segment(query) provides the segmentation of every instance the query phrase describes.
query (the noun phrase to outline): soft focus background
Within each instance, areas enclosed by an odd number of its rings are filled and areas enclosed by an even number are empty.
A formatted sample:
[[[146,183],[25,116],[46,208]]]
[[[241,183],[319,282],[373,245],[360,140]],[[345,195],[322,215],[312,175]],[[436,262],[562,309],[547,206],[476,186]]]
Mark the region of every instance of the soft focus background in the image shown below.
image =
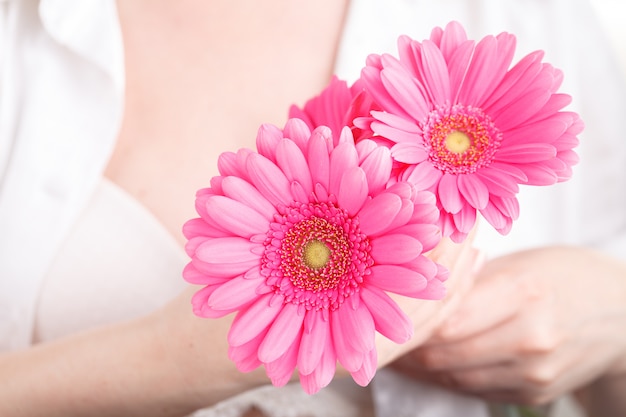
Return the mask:
[[[626,18],[626,0],[591,0],[592,5],[596,8],[599,17],[603,22],[613,45],[619,58],[622,69],[626,77],[626,26],[624,22]]]

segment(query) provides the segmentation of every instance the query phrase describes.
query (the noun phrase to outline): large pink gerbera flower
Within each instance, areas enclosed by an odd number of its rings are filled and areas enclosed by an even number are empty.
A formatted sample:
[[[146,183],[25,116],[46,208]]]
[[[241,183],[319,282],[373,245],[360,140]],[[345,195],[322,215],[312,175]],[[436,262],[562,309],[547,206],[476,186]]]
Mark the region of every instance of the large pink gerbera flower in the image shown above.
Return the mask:
[[[363,85],[383,111],[372,111],[372,117],[359,122],[393,142],[392,157],[403,165],[399,178],[436,193],[442,211],[441,222],[444,234],[461,241],[474,225],[478,211],[502,234],[508,233],[519,212],[517,198],[518,184],[549,185],[571,177],[571,166],[578,161],[572,149],[578,142],[576,135],[582,131],[582,123],[576,113],[560,111],[570,102],[570,96],[556,93],[562,79],[562,72],[541,61],[543,52],[531,53],[510,69],[515,47],[515,37],[506,33],[486,37],[477,43],[468,39],[462,27],[453,21],[444,30],[436,28],[429,39],[420,43],[405,36],[398,38],[399,58],[388,55],[371,55],[362,73]]]
[[[412,336],[412,326],[408,318],[388,295],[387,291],[415,298],[438,299],[444,295],[445,270],[423,255],[440,242],[441,234],[437,226],[438,212],[433,194],[426,191],[418,192],[408,183],[399,183],[387,188],[392,162],[389,149],[377,146],[366,140],[356,145],[348,128],[335,140],[328,127],[318,127],[312,133],[303,121],[291,118],[283,130],[270,125],[261,126],[257,139],[258,153],[248,150],[222,154],[219,161],[220,176],[211,179],[211,187],[197,192],[196,208],[201,218],[189,220],[184,227],[190,261],[183,274],[187,281],[205,286],[192,299],[195,314],[205,317],[218,317],[237,312],[228,336],[230,357],[243,372],[264,364],[268,375],[275,385],[286,384],[297,367],[302,386],[312,394],[332,380],[337,360],[349,371],[356,382],[365,386],[374,375],[377,361],[374,341],[375,331],[400,344]]]

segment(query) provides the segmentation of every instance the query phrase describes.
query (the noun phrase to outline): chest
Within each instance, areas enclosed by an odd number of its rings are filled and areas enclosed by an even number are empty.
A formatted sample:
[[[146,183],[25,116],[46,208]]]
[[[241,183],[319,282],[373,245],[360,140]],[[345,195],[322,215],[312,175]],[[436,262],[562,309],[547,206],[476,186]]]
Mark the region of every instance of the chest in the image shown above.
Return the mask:
[[[216,174],[217,159],[220,153],[253,146],[259,124],[269,122],[280,126],[284,123],[289,105],[300,104],[323,88],[331,75],[345,7],[344,3],[334,0],[311,2],[296,2],[284,0],[261,2],[223,0],[207,2],[201,1],[119,1],[119,10],[125,48],[126,86],[125,113],[116,147],[105,174],[146,206],[174,236],[181,239],[180,228],[184,221],[194,216],[193,203],[195,190],[208,185],[209,178]]]

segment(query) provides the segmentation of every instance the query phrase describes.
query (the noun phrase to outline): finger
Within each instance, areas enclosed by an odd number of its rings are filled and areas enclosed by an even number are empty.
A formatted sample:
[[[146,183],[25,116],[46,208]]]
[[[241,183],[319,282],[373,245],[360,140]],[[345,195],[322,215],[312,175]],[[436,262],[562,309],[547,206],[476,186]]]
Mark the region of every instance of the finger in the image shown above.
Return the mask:
[[[502,363],[491,366],[461,369],[450,372],[440,372],[431,374],[431,379],[435,382],[448,388],[461,391],[475,395],[485,395],[491,393],[505,391],[519,391],[521,384],[514,371],[514,365],[510,363]]]
[[[479,271],[473,287],[460,301],[457,310],[438,329],[433,340],[437,342],[447,342],[465,339],[471,336],[485,331],[514,317],[523,305],[523,297],[518,287],[517,280],[505,274],[497,273],[488,276],[482,275]]]
[[[431,371],[450,371],[481,366],[492,366],[502,363],[515,361],[520,352],[520,334],[524,334],[519,324],[506,321],[484,332],[475,334],[465,339],[444,343],[429,343],[415,350],[413,354],[418,364]]]

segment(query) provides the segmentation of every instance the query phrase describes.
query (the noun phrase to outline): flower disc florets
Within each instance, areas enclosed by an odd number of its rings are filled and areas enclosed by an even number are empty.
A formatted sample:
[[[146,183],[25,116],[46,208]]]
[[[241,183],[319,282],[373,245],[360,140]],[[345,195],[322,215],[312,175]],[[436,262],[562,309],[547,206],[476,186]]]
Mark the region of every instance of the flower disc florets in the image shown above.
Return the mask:
[[[429,157],[435,167],[444,172],[452,174],[471,174],[484,167],[488,166],[493,160],[500,145],[502,135],[490,118],[479,109],[468,106],[457,105],[450,108],[442,108],[432,111],[429,115],[427,121],[424,125],[423,134],[425,147],[429,153]]]
[[[267,277],[266,283],[285,296],[285,302],[304,305],[308,309],[337,309],[345,299],[357,291],[369,266],[373,265],[368,238],[360,231],[358,219],[350,217],[347,212],[330,203],[317,203],[299,204],[289,207],[281,207],[269,229],[262,261],[261,273]]]

